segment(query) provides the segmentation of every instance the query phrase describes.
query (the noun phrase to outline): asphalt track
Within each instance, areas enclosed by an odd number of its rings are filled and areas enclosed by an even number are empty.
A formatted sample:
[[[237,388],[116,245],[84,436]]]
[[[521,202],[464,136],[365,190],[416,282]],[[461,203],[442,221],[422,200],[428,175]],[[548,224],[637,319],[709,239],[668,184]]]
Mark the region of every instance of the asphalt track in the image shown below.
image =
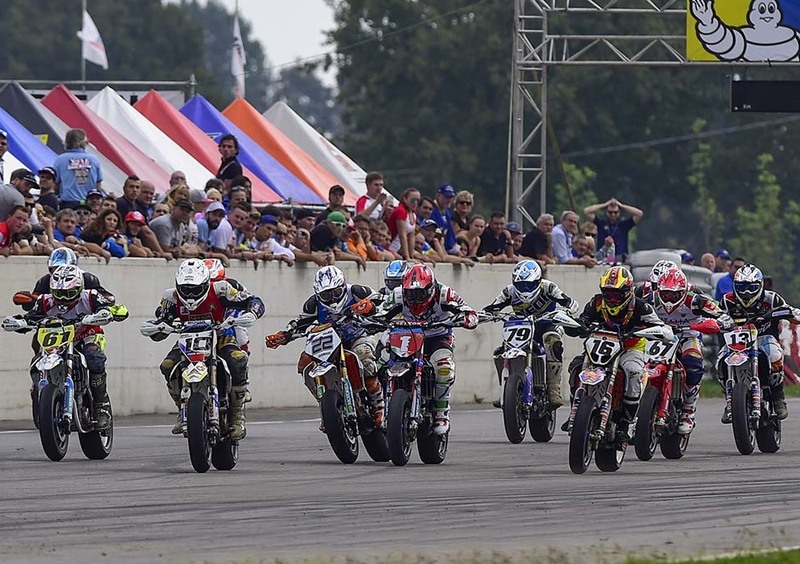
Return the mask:
[[[637,461],[631,448],[620,472],[604,475],[593,466],[584,476],[572,475],[567,464],[567,435],[559,431],[551,443],[511,445],[505,439],[499,410],[472,406],[456,406],[447,461],[442,466],[424,466],[415,455],[405,468],[369,461],[364,451],[354,466],[337,463],[310,410],[253,413],[236,470],[198,475],[191,470],[184,438],[170,436],[171,417],[118,420],[113,453],[106,461],[85,461],[75,440],[62,463],[47,462],[34,430],[0,432],[0,559],[4,562],[187,562],[332,561],[511,561],[614,562],[629,556],[694,556],[800,544],[800,443],[796,432],[800,423],[800,401],[791,401],[781,451],[773,455],[736,453],[730,427],[719,424],[721,401],[701,401],[699,423],[683,461],[666,461],[659,454],[648,463]]]

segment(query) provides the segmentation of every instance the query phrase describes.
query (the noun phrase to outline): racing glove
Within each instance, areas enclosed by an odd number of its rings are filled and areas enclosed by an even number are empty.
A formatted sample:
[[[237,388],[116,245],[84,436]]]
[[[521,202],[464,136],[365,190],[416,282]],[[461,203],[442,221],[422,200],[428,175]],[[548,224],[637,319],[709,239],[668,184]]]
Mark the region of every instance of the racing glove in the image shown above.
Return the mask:
[[[285,331],[281,331],[276,333],[265,336],[265,344],[268,348],[273,349],[288,343],[288,336]]]
[[[479,317],[476,311],[470,311],[465,314],[463,324],[464,328],[472,330],[478,327],[479,321]]]

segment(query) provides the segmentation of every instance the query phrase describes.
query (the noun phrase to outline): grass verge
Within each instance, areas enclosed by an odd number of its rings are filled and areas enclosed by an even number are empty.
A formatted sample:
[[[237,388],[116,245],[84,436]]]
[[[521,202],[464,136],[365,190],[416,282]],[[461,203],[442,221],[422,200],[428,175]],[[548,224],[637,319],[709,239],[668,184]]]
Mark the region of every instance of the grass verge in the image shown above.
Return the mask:
[[[704,380],[701,388],[700,395],[701,398],[723,398],[724,396],[722,388],[716,381],[708,380]],[[786,397],[800,397],[800,386],[796,385],[786,385],[784,389]]]
[[[669,560],[670,564],[687,564],[705,562],[710,562],[714,564],[794,564],[800,561],[800,550],[776,550],[767,552],[754,554],[746,554],[716,558],[710,557],[699,559],[673,560]],[[666,560],[638,559],[628,559],[625,564],[651,564],[667,562]]]

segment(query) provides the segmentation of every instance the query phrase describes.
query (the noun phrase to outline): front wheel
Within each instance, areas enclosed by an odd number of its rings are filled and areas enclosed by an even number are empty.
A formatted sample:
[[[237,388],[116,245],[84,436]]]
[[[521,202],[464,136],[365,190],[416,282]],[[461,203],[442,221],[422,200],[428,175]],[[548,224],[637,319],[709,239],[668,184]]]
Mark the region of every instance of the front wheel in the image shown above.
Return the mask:
[[[581,400],[575,415],[570,437],[569,450],[569,465],[572,472],[576,474],[583,474],[587,469],[592,459],[593,452],[590,446],[590,436],[597,426],[599,422],[595,399],[590,396],[584,396]]]
[[[321,402],[322,417],[329,443],[337,457],[342,463],[351,464],[357,460],[359,452],[358,438],[352,431],[348,421],[345,409],[344,399],[339,391],[334,389],[329,389],[323,395]]]
[[[389,416],[387,422],[387,439],[390,457],[393,463],[398,466],[403,466],[408,463],[411,453],[411,439],[409,433],[411,414],[411,399],[409,393],[403,389],[396,389],[390,398]]]
[[[752,411],[752,398],[748,384],[744,382],[737,382],[733,389],[731,399],[731,414],[734,437],[737,449],[742,455],[748,455],[753,452],[755,445],[755,432],[750,424],[750,415]]]
[[[524,440],[528,421],[525,409],[523,397],[524,391],[524,380],[519,374],[513,373],[508,376],[504,385],[503,398],[503,415],[505,431],[508,440],[513,444],[519,444]]]
[[[84,433],[79,433],[78,436],[81,448],[86,458],[93,460],[101,460],[107,458],[112,450],[113,442],[113,415],[110,404],[108,405],[109,414],[109,425],[107,429],[103,430],[95,430]]]
[[[654,431],[654,426],[657,416],[658,408],[661,396],[659,390],[652,386],[647,386],[642,395],[638,409],[638,414],[635,432],[635,451],[639,460],[646,461],[650,460],[653,456],[659,441],[658,437]]]
[[[41,391],[39,398],[39,429],[40,439],[44,452],[51,461],[61,461],[67,453],[69,438],[69,434],[62,424],[62,419],[64,404],[64,393],[63,389],[49,382]]]
[[[209,460],[211,450],[208,438],[208,416],[207,401],[205,397],[202,393],[193,393],[189,398],[188,404],[187,425],[188,444],[191,463],[196,472],[201,473],[207,472],[210,467]]]

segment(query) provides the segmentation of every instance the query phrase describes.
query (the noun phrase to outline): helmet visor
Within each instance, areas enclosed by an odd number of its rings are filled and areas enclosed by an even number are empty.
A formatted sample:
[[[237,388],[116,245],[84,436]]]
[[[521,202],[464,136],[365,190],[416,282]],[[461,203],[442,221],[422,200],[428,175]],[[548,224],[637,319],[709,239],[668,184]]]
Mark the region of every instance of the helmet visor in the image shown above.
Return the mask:
[[[337,288],[327,289],[322,291],[318,293],[318,297],[320,301],[324,304],[332,304],[338,302],[343,297],[344,293],[344,288],[340,287],[335,287]]]
[[[681,299],[683,295],[682,291],[666,290],[659,290],[658,294],[662,301],[669,304],[677,304]]]
[[[386,278],[385,281],[385,285],[387,289],[392,290],[393,290],[401,285],[402,279],[400,278]]]
[[[603,288],[601,291],[605,302],[610,306],[613,307],[624,305],[630,296],[630,292],[626,290],[615,288]]]
[[[734,285],[735,293],[744,296],[748,296],[748,297],[757,295],[760,291],[762,287],[760,283],[756,282],[735,282]]]
[[[403,289],[404,300],[411,305],[420,305],[425,303],[429,298],[432,292],[432,288],[413,288],[409,289]]]
[[[77,300],[81,292],[81,288],[75,287],[76,288],[62,289],[55,289],[51,290],[52,295],[55,300],[61,302],[66,302],[68,303]]]
[[[198,300],[203,298],[207,290],[207,285],[186,284],[176,286],[178,293],[182,298],[189,300]]]
[[[536,292],[540,286],[540,282],[530,281],[518,281],[513,283],[513,284],[517,291],[528,294]]]

